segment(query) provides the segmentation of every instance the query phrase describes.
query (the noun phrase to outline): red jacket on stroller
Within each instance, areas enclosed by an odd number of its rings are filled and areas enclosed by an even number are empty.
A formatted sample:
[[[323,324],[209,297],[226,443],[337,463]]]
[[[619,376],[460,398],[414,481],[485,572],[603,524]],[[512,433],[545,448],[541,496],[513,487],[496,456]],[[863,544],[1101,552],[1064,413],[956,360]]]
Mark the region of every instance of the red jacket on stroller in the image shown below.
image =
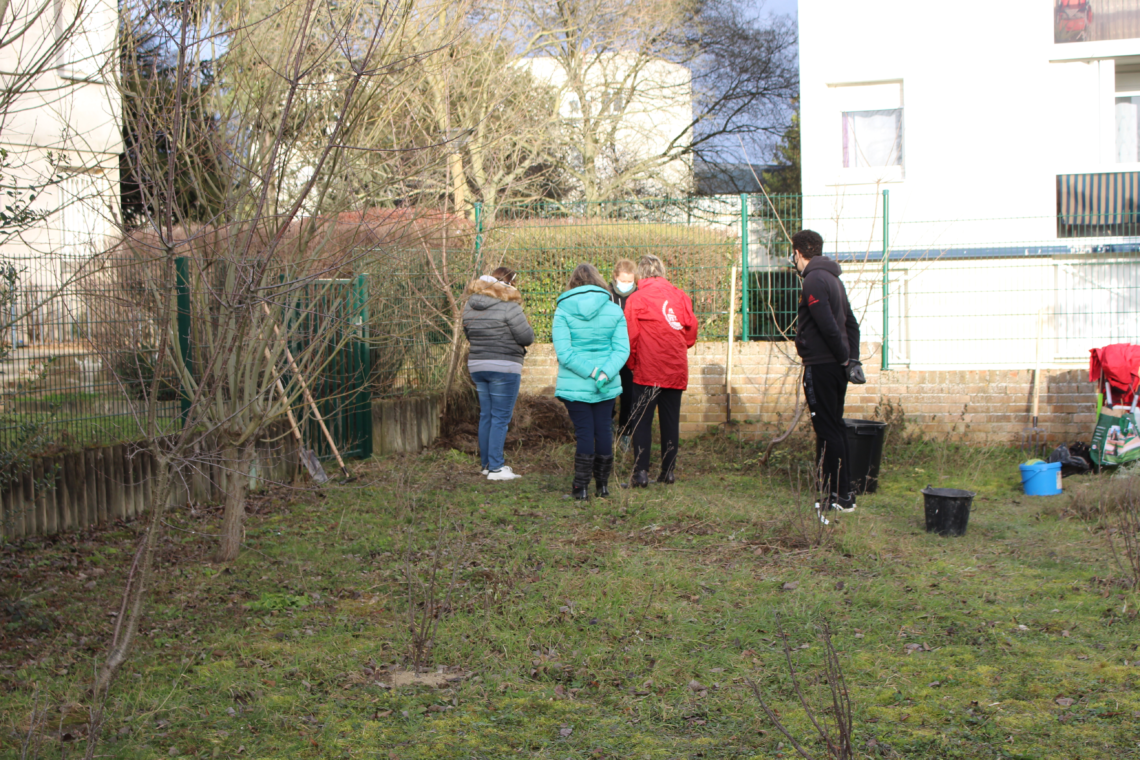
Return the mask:
[[[1089,381],[1097,384],[1098,389],[1103,391],[1103,383],[1111,386],[1112,404],[1130,404],[1134,395],[1140,387],[1140,345],[1124,344],[1114,344],[1098,349],[1090,349]]]

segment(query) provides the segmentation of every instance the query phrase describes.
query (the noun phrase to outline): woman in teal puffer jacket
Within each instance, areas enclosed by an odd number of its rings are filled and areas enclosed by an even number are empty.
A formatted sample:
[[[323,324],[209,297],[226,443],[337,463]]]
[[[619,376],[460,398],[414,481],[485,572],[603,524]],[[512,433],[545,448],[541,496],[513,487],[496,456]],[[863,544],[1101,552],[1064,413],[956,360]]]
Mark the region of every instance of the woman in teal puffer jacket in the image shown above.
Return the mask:
[[[612,414],[615,398],[623,392],[619,372],[629,357],[629,343],[626,322],[622,309],[612,302],[610,291],[596,268],[590,264],[580,264],[573,272],[565,292],[558,297],[553,322],[553,342],[559,364],[555,396],[564,402],[575,429],[577,442],[572,496],[579,501],[587,499],[591,474],[595,477],[598,497],[608,497],[608,481],[613,465]]]

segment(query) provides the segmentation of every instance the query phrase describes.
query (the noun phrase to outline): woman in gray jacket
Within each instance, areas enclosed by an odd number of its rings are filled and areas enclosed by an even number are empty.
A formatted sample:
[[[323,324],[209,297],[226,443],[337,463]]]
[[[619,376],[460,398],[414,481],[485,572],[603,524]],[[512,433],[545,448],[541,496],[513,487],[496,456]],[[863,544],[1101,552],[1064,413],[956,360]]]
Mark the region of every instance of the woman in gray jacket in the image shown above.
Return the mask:
[[[473,281],[467,287],[468,299],[463,311],[463,328],[470,345],[468,368],[477,389],[480,407],[479,446],[483,474],[490,480],[511,480],[521,476],[504,464],[504,448],[507,431],[520,388],[522,366],[527,347],[534,342],[534,333],[521,308],[521,295],[514,285],[518,274],[506,267],[501,267]]]

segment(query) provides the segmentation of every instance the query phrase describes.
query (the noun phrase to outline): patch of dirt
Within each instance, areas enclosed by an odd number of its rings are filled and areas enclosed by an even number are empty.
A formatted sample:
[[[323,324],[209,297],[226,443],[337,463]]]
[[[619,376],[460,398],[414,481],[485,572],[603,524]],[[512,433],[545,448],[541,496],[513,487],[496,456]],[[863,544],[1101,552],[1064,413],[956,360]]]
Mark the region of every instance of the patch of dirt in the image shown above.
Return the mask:
[[[435,672],[423,673],[400,669],[394,670],[381,674],[385,683],[392,688],[398,688],[408,686],[428,686],[434,688],[443,688],[464,680],[469,674],[459,669],[450,669],[444,668]]]

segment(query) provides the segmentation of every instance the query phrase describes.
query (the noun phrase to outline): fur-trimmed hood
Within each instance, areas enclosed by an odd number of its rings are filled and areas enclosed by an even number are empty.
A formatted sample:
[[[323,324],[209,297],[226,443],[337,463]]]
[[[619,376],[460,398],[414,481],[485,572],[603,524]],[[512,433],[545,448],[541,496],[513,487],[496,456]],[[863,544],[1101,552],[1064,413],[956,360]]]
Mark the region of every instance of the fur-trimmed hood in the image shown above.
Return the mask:
[[[485,300],[479,296],[504,302],[511,302],[518,303],[521,307],[522,301],[521,294],[517,289],[499,282],[487,282],[477,278],[467,285],[466,292],[469,296],[473,296],[469,301],[472,307],[478,309],[485,309],[494,303]]]

